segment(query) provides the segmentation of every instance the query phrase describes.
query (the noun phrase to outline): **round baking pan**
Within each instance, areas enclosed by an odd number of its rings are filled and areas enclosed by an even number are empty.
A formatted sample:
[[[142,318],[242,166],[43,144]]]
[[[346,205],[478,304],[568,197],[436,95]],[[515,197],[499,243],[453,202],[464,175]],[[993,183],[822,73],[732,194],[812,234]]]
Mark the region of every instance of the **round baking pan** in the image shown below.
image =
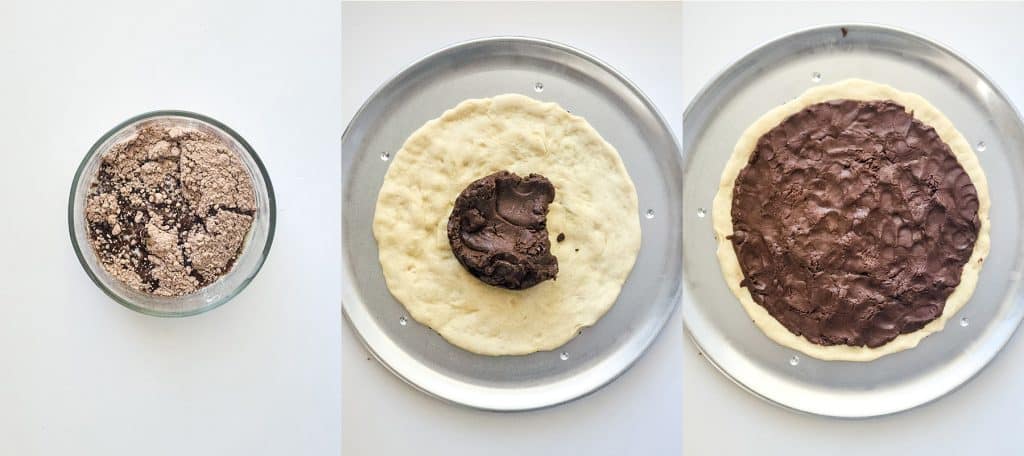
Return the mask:
[[[896,29],[874,25],[852,24],[817,27],[788,35],[758,48],[725,70],[699,93],[684,114],[684,272],[683,311],[687,331],[707,360],[741,387],[778,405],[810,413],[840,417],[866,417],[894,413],[929,402],[955,389],[978,373],[1008,341],[1024,316],[1024,298],[1021,293],[1022,247],[1020,226],[1024,225],[1022,189],[1018,177],[1024,174],[1024,124],[1004,95],[982,72],[949,49],[926,38]],[[972,300],[941,331],[926,338],[918,347],[865,363],[825,361],[810,358],[772,342],[753,324],[724,281],[716,258],[710,209],[724,165],[743,130],[765,112],[800,95],[808,87],[854,77],[871,80],[922,95],[943,112],[975,147],[993,193],[991,216],[991,249]]]
[[[535,409],[562,403],[588,394],[613,380],[641,356],[667,322],[680,299],[682,165],[678,142],[656,108],[631,82],[604,63],[580,51],[557,43],[536,39],[503,37],[469,41],[438,51],[407,68],[376,91],[359,110],[344,133],[342,144],[343,179],[342,186],[342,297],[344,314],[365,345],[381,363],[409,384],[436,397],[475,408],[503,411]],[[643,239],[637,261],[614,307],[594,325],[557,350],[521,356],[484,357],[457,348],[408,316],[403,306],[392,297],[385,284],[371,227],[377,196],[392,155],[417,128],[465,99],[496,96],[505,93],[519,93],[544,101],[552,101],[585,118],[620,154],[637,188]]]

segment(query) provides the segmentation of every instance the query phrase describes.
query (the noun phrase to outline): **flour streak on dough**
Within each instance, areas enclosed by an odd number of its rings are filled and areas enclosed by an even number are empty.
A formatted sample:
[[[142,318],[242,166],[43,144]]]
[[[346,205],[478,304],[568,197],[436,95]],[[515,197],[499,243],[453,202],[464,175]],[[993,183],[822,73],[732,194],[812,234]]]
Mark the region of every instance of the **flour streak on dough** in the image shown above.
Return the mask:
[[[883,356],[915,347],[924,338],[943,329],[947,321],[965,305],[975,289],[983,261],[990,249],[990,200],[987,181],[979,162],[970,145],[948,118],[921,96],[897,90],[889,86],[864,80],[848,79],[834,84],[812,88],[798,98],[768,112],[747,128],[738,141],[721,177],[720,186],[713,203],[713,220],[715,236],[718,243],[717,253],[726,282],[753,321],[769,338],[782,345],[822,360],[871,361]],[[732,243],[726,238],[733,233],[731,209],[734,183],[740,171],[746,166],[759,138],[790,116],[811,105],[835,99],[865,100],[891,100],[904,106],[919,121],[934,128],[942,140],[948,145],[976,188],[979,202],[978,214],[981,225],[971,257],[964,266],[959,284],[947,299],[942,314],[918,331],[900,335],[885,345],[875,348],[842,345],[822,346],[792,333],[755,302],[746,288],[739,285],[743,277]]]
[[[466,350],[485,355],[518,355],[556,348],[573,338],[581,328],[594,324],[613,305],[634,264],[641,239],[636,191],[618,153],[583,118],[569,114],[555,103],[543,103],[521,95],[507,94],[488,99],[466,100],[420,128],[409,137],[390,165],[378,197],[373,226],[384,276],[389,289],[414,319],[434,330],[451,343]],[[524,176],[534,172],[546,176],[556,188],[556,196],[549,208],[547,225],[553,254],[559,259],[558,277],[525,290],[510,290],[486,285],[467,272],[453,255],[446,234],[447,221],[457,196],[471,182],[502,169]],[[566,234],[563,243],[553,239],[560,233]]]

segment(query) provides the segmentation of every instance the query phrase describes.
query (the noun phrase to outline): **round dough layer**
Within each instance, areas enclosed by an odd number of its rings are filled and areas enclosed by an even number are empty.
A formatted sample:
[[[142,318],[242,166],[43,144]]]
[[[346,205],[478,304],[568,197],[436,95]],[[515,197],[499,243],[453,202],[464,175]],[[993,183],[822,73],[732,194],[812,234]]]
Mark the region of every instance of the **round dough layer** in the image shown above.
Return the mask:
[[[945,116],[921,96],[897,90],[889,86],[859,79],[849,79],[833,84],[811,88],[797,98],[766,113],[745,130],[738,141],[722,175],[718,192],[713,203],[713,222],[715,235],[718,245],[717,254],[726,282],[756,325],[773,341],[818,359],[849,361],[871,361],[883,356],[915,347],[925,337],[944,328],[946,322],[966,304],[975,289],[983,261],[990,249],[990,229],[989,212],[991,204],[986,177],[969,143]],[[735,181],[739,173],[747,164],[759,138],[790,116],[811,105],[835,99],[846,99],[862,101],[877,100],[891,100],[905,107],[919,121],[934,128],[942,140],[947,144],[972,181],[978,193],[980,226],[978,236],[970,258],[963,268],[960,283],[947,299],[942,314],[919,330],[900,335],[885,345],[875,348],[842,345],[822,346],[792,333],[753,300],[748,290],[740,285],[743,275],[732,244],[727,238],[733,234],[731,207]]]
[[[582,118],[570,114],[555,103],[544,103],[521,95],[507,94],[488,99],[469,99],[427,123],[409,137],[389,168],[378,197],[373,226],[384,276],[391,293],[405,306],[411,316],[460,348],[483,355],[519,355],[558,348],[574,337],[582,327],[593,325],[614,303],[635,262],[641,240],[636,190],[618,153]],[[500,170],[507,170],[522,176],[537,172],[549,179],[557,190],[546,220],[553,254],[558,258],[559,272],[556,278],[524,290],[510,290],[486,285],[466,271],[453,255],[447,237],[447,222],[456,197],[472,181]],[[561,232],[566,236],[561,243],[555,239]]]

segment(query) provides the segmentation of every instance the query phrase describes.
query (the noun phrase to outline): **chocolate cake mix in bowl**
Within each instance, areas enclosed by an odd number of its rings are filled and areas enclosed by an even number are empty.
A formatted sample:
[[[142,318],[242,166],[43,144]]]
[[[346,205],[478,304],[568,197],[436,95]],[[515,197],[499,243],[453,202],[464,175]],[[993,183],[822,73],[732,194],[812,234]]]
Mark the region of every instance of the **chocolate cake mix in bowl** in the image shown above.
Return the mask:
[[[145,114],[126,121],[102,137],[87,154],[75,177],[69,203],[69,223],[75,251],[90,277],[113,299],[134,310],[157,316],[187,316],[207,311],[231,299],[251,281],[264,261],[273,237],[275,212],[272,187],[264,169],[251,147],[236,133],[214,120],[193,113],[164,111]]]

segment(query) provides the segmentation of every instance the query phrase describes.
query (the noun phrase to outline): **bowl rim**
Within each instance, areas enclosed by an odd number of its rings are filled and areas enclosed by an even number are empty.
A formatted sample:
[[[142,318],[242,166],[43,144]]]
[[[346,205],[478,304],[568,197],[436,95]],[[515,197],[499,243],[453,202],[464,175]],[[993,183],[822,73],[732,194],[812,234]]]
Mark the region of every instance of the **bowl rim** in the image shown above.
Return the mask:
[[[201,314],[219,307],[232,299],[244,290],[260,271],[269,255],[276,229],[276,201],[273,186],[265,165],[250,144],[234,130],[217,120],[199,113],[183,110],[155,110],[133,116],[119,123],[102,135],[89,149],[76,169],[69,193],[67,214],[69,234],[74,251],[79,262],[93,283],[114,301],[131,310],[147,315],[159,317],[185,317]],[[174,117],[185,118],[203,123],[225,134],[239,143],[256,165],[260,178],[266,184],[269,216],[267,238],[261,251],[254,270],[227,294],[205,305],[185,311],[163,311],[141,306],[117,294],[104,283],[85,259],[85,254],[76,236],[75,215],[76,191],[84,177],[83,173],[88,165],[100,154],[100,147],[112,137],[130,127],[148,120]]]

